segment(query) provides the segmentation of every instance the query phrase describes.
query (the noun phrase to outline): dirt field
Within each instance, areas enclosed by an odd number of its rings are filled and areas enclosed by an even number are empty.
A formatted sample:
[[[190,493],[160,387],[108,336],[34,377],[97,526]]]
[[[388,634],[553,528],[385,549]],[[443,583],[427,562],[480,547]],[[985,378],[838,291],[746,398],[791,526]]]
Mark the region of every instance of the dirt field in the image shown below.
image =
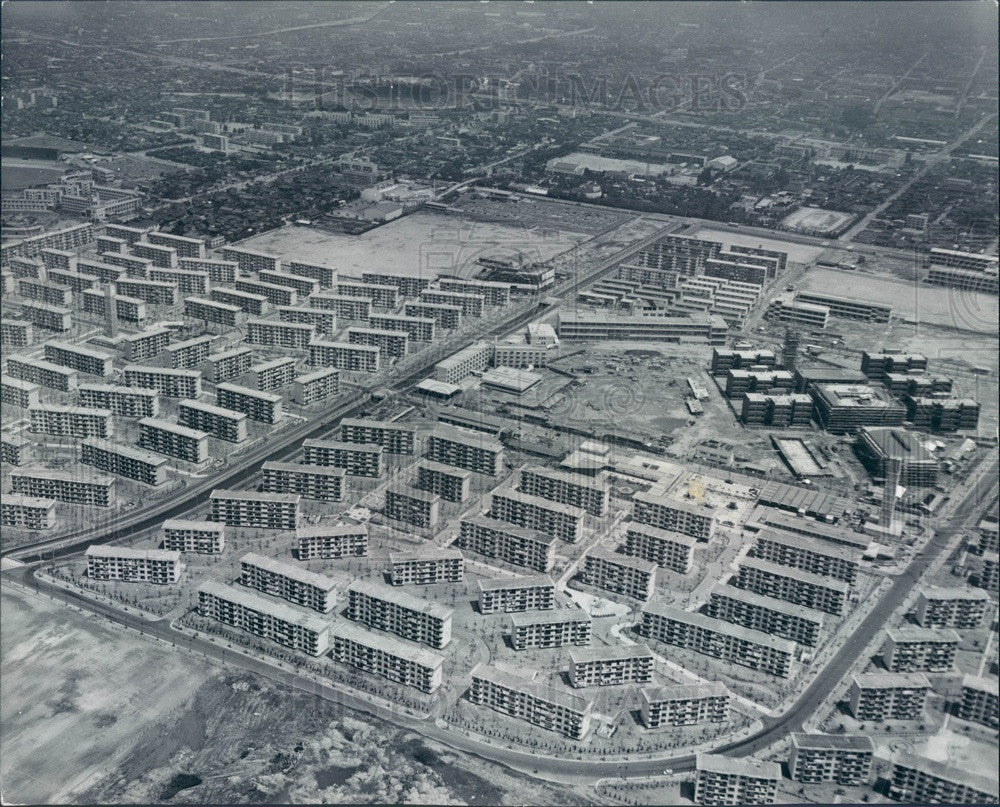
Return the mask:
[[[573,790],[533,782],[480,759],[467,759],[379,721],[246,673],[217,669],[133,637],[123,637],[111,627],[69,608],[5,588],[2,593],[2,717],[4,729],[0,758],[5,803],[152,803],[172,799],[209,803],[273,803],[278,802],[480,804],[592,804]]]
[[[851,214],[811,207],[802,207],[786,217],[782,223],[788,227],[802,231],[833,232],[852,220],[855,216]]]
[[[490,255],[510,256],[520,254],[532,261],[546,260],[585,239],[581,234],[561,230],[515,227],[469,220],[443,214],[421,211],[356,236],[332,233],[310,227],[290,226],[243,241],[241,246],[278,255],[284,259],[324,264],[336,267],[343,275],[360,276],[363,271],[381,271],[419,276],[455,271],[475,261],[478,257]]]

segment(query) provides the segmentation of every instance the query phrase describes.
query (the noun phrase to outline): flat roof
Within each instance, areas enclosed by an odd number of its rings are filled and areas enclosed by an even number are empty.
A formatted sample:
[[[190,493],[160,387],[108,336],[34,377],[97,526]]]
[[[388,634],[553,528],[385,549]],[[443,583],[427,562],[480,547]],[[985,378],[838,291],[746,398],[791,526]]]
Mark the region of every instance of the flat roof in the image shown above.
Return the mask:
[[[824,619],[824,612],[765,596],[749,590],[739,588],[719,582],[710,589],[710,596],[715,594],[745,603],[758,606],[779,613],[801,619],[806,619],[821,624]]]
[[[503,450],[503,444],[483,432],[465,429],[438,422],[434,427],[430,436],[466,445],[470,444],[482,449],[496,453]]]
[[[674,531],[662,529],[654,526],[632,521],[627,523],[627,532],[631,531],[690,547],[695,546],[698,542],[695,537]]]
[[[447,397],[456,394],[461,391],[461,387],[434,379],[424,379],[416,386],[419,390]]]
[[[479,581],[478,584],[481,591],[515,590],[525,588],[554,588],[555,584],[550,576],[539,574],[522,576],[511,578],[493,578]]]
[[[252,592],[227,585],[211,579],[201,584],[197,590],[255,611],[266,614],[282,621],[321,635],[328,630],[328,623],[320,616],[303,611],[281,602],[271,600]]]
[[[492,493],[493,497],[502,496],[526,504],[532,505],[542,509],[557,512],[581,520],[586,515],[586,511],[582,508],[557,502],[552,500],[522,492],[514,489],[497,490]]]
[[[635,645],[604,646],[581,648],[571,648],[569,652],[571,664],[577,664],[601,661],[609,661],[639,658],[653,658],[653,655],[647,644],[637,644]]]
[[[214,489],[210,495],[210,499],[228,499],[250,501],[266,501],[298,504],[301,498],[299,494],[283,493],[270,493],[254,491],[223,489]]]
[[[430,548],[406,553],[389,553],[390,564],[426,561],[447,560],[462,560],[464,557],[460,550],[455,549],[437,548]]]
[[[162,523],[162,528],[166,529],[191,530],[198,530],[225,533],[225,523],[206,520],[188,519],[167,519]]]
[[[346,476],[346,470],[340,467],[308,464],[304,463],[285,462],[275,461],[268,461],[262,464],[262,470],[269,470],[305,473],[334,477],[342,477]]]
[[[346,622],[336,622],[331,629],[331,637],[335,637],[350,641],[380,651],[389,655],[410,661],[422,667],[434,670],[442,667],[445,657],[426,649],[409,644],[386,635],[372,632],[352,623]]]
[[[184,399],[179,402],[178,406],[194,409],[228,418],[239,420],[245,420],[247,417],[246,413],[228,409],[213,404],[190,399]]]
[[[644,687],[640,691],[643,698],[647,703],[653,703],[665,701],[702,699],[703,698],[728,696],[728,690],[724,684],[718,681],[710,682],[692,684],[680,684],[665,686]]]
[[[107,557],[174,562],[178,562],[181,557],[181,552],[174,550],[150,549],[140,549],[129,547],[124,547],[94,544],[88,547],[85,553],[88,557]]]
[[[557,539],[553,536],[533,529],[512,524],[492,518],[483,514],[462,519],[462,521],[493,530],[518,538],[550,545],[555,544]]]
[[[935,643],[958,643],[960,639],[959,635],[952,629],[948,628],[942,629],[935,629],[912,626],[890,627],[886,629],[887,637],[896,643],[930,642]]]
[[[135,446],[115,443],[109,440],[100,438],[86,438],[81,445],[90,445],[96,448],[112,452],[119,455],[144,462],[158,467],[168,465],[168,459],[161,455]]]
[[[491,346],[484,342],[477,342],[466,347],[452,355],[438,362],[435,366],[439,368],[443,368],[447,369],[456,366],[461,362],[466,360],[483,352],[491,350]],[[437,304],[420,302],[419,305],[439,305]],[[446,307],[462,310],[458,307],[443,306]],[[443,295],[447,292],[441,292]]]
[[[639,501],[667,508],[711,518],[715,515],[715,507],[707,503],[699,503],[692,501],[688,501],[669,495],[659,495],[646,491],[639,491],[633,497],[633,501]]]
[[[550,610],[515,612],[509,614],[510,622],[513,627],[529,626],[543,624],[562,624],[572,622],[592,622],[592,619],[588,613],[576,607]]]
[[[637,557],[621,554],[607,550],[601,547],[593,547],[586,553],[585,557],[593,557],[608,561],[616,565],[628,567],[654,575],[657,568],[657,564]]]
[[[514,390],[518,392],[524,392],[542,381],[542,376],[522,369],[501,366],[488,371],[482,375],[481,383],[490,386],[494,386]]]
[[[317,439],[308,439],[303,441],[303,447],[311,447],[360,452],[375,454],[381,454],[383,451],[381,444],[373,443],[355,443]]]
[[[350,350],[359,352],[376,353],[380,351],[380,347],[345,342],[321,340],[315,340],[310,343],[310,347],[316,346]],[[358,300],[362,298],[345,298],[349,300]],[[401,332],[390,332],[393,333],[403,333]]]
[[[125,372],[131,372],[174,376],[200,379],[203,374],[199,371],[175,368],[160,367],[132,364],[128,364],[123,368]]]
[[[272,326],[303,331],[315,331],[315,325],[311,323],[303,323],[263,318],[248,318],[247,325],[256,324],[254,325]],[[298,310],[313,312],[322,312],[326,311],[333,316],[333,312],[325,309],[303,308]]]
[[[522,473],[526,472],[535,474],[545,478],[564,482],[598,492],[603,493],[608,490],[608,486],[600,484],[592,477],[581,474],[555,469],[551,469],[543,466],[531,465],[521,469]]]
[[[369,581],[354,581],[349,587],[347,591],[355,591],[382,601],[386,601],[415,612],[421,613],[436,619],[445,620],[451,618],[454,609],[417,597],[396,587]]]
[[[711,631],[728,635],[792,655],[796,647],[794,642],[752,629],[730,623],[701,614],[686,611],[657,603],[646,604],[639,613],[648,613]]]
[[[283,400],[282,396],[275,394],[238,385],[226,382],[216,384],[216,390],[223,390],[230,391],[235,393],[265,400],[274,403],[278,403]]]
[[[341,524],[332,526],[326,525],[303,527],[298,528],[295,533],[296,538],[307,538],[346,535],[368,535],[368,525],[361,524],[355,525]]]
[[[890,672],[877,672],[873,673],[858,674],[853,676],[853,680],[861,689],[896,689],[931,688],[931,683],[925,674],[921,672],[898,673]]]
[[[155,396],[158,394],[156,390],[150,388],[134,387],[121,385],[98,383],[83,383],[78,384],[77,390],[81,391],[86,390],[90,391],[114,393],[133,395]]]
[[[103,417],[107,418],[112,416],[112,411],[105,409],[47,403],[37,403],[29,406],[29,412],[39,411],[44,412],[61,413],[81,415],[90,415],[94,417]]]
[[[770,540],[783,545],[803,549],[814,553],[847,561],[858,561],[858,553],[850,548],[834,544],[822,543],[821,539],[815,538],[810,536],[776,530],[769,527],[765,527],[758,532],[758,539]]]
[[[894,764],[921,771],[940,779],[974,789],[992,796],[996,798],[999,790],[997,780],[993,777],[976,773],[967,766],[958,767],[924,757],[900,751],[893,759]]]
[[[293,357],[280,357],[253,365],[249,368],[250,372],[262,372],[274,368],[284,366],[291,364],[294,365],[297,360]],[[295,325],[292,323],[279,323],[283,325]]]
[[[472,678],[479,678],[496,684],[507,689],[528,694],[534,697],[582,715],[588,714],[593,706],[593,702],[576,695],[546,684],[529,680],[484,663],[479,663],[471,672]]]
[[[966,600],[989,601],[989,596],[985,589],[977,588],[945,587],[937,587],[927,586],[919,588],[919,593],[928,599],[943,600]]]
[[[982,677],[984,676],[964,675],[962,681],[963,688],[970,688],[992,694],[995,698],[998,694],[998,688],[1000,688],[1000,681],[996,677],[992,678]]]
[[[425,468],[429,470],[447,475],[464,479],[472,477],[472,472],[467,470],[451,466],[425,458],[421,460],[418,467]]]
[[[272,573],[286,577],[316,588],[328,593],[332,592],[336,584],[334,580],[325,576],[273,558],[256,553],[247,553],[241,557],[240,563],[255,566]]]
[[[805,749],[828,750],[865,751],[874,753],[875,747],[870,737],[866,735],[835,735],[808,733],[792,733],[791,736],[793,745],[798,748]]]
[[[115,481],[114,477],[107,475],[82,473],[78,470],[66,471],[51,469],[27,469],[17,468],[9,472],[11,476],[47,479],[72,483],[93,484],[109,487],[113,486]]]
[[[193,302],[210,306],[217,309],[226,310],[237,313],[243,310],[240,307],[235,305],[202,297],[192,296],[184,297],[184,303]],[[259,297],[259,295],[252,295],[232,289],[221,289],[217,288],[212,291],[223,291],[243,297]],[[265,298],[260,297],[261,301]]]
[[[48,340],[43,345],[44,348],[50,346],[68,351],[74,353],[85,355],[105,361],[113,361],[114,357],[113,354],[93,349],[83,345],[78,345],[59,340]]]
[[[341,426],[349,425],[358,427],[383,429],[413,433],[417,432],[416,426],[392,421],[358,418],[346,418],[341,421]]]
[[[40,385],[35,383],[16,378],[6,375],[2,375],[0,378],[0,382],[4,385],[13,387],[25,391],[36,390],[40,389]]]
[[[339,376],[339,369],[330,367],[316,369],[315,370],[295,378],[294,381],[301,384],[308,383],[331,376]]]
[[[397,496],[404,497],[428,503],[440,501],[440,496],[434,493],[410,486],[405,487],[389,487],[386,491],[387,497],[390,493]]]
[[[3,496],[3,504],[50,509],[56,505],[57,500],[15,493],[5,493]]]
[[[834,543],[842,543],[865,550],[871,542],[871,537],[841,527],[800,516],[764,505],[759,505],[752,514],[749,523],[758,522],[778,530],[791,533],[801,531],[811,536]]]
[[[808,584],[839,591],[845,595],[849,590],[849,584],[844,581],[830,578],[793,567],[775,563],[758,558],[748,556],[740,561],[740,567],[754,568],[767,573],[796,580]]]
[[[781,780],[781,767],[778,763],[760,761],[750,757],[735,758],[716,754],[698,753],[696,757],[696,767],[698,771],[707,771],[720,774],[742,776],[759,779],[776,780]]]
[[[203,440],[210,437],[209,433],[159,419],[150,417],[145,417],[138,420],[139,425],[157,429],[179,435],[194,440]]]

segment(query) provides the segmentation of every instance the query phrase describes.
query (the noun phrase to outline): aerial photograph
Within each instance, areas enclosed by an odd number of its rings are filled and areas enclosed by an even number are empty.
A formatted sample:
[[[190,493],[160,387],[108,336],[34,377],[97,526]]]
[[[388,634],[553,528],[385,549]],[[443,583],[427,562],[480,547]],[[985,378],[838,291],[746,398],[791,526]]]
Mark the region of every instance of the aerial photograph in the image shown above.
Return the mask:
[[[1000,597],[998,4],[992,0],[837,2],[538,0],[4,0],[0,16],[2,422],[0,426],[0,804],[5,805],[999,805]]]

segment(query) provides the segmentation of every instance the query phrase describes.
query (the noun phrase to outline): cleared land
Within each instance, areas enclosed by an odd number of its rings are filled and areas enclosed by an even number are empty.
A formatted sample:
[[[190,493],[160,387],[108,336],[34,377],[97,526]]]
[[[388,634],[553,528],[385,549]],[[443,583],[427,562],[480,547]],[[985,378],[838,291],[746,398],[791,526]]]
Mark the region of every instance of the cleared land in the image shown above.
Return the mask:
[[[785,218],[782,223],[789,228],[802,231],[819,232],[832,232],[840,229],[856,217],[852,214],[810,207],[802,207]]]
[[[520,256],[529,261],[544,261],[584,240],[585,236],[573,232],[549,229],[520,228],[421,211],[356,236],[334,233],[311,227],[289,226],[241,242],[241,246],[277,255],[283,259],[332,265],[345,275],[358,276],[365,271],[380,271],[418,276],[432,276],[437,273],[456,272],[473,264],[478,257],[495,256],[506,258]]]

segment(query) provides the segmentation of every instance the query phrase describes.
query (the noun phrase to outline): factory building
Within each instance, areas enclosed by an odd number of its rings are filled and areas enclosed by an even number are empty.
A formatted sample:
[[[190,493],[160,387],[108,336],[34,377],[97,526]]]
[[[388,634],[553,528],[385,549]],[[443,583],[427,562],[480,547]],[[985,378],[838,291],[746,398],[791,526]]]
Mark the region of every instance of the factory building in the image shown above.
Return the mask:
[[[383,448],[378,444],[359,444],[313,439],[308,439],[303,442],[303,461],[308,464],[331,466],[345,469],[347,475],[379,478],[383,472]]]
[[[569,650],[569,679],[572,686],[578,688],[594,686],[605,686],[629,684],[649,684],[652,679],[654,658],[648,646],[642,644],[625,646],[606,646]]]
[[[584,557],[579,577],[585,584],[643,601],[647,600],[652,596],[655,585],[656,565],[652,562],[629,556],[607,551],[598,546],[589,550]]]
[[[334,626],[331,631],[332,647],[331,655],[334,660],[399,684],[413,687],[424,693],[432,693],[441,685],[444,657],[422,648],[415,648],[391,637],[373,633],[350,624],[342,623]]]
[[[346,525],[328,526],[324,525],[297,529],[296,539],[299,560],[326,559],[367,556],[369,545],[369,535],[366,527],[362,525]]]
[[[405,639],[440,649],[446,647],[451,640],[452,610],[437,603],[421,599],[391,586],[364,581],[356,581],[348,587],[349,600],[347,614],[349,618],[375,628],[397,634]]]
[[[325,613],[332,611],[336,603],[335,581],[330,578],[272,558],[255,553],[246,553],[240,560],[240,583],[245,586],[256,589],[264,593],[287,600],[297,605]]]
[[[501,612],[507,613],[537,610],[547,610],[555,608],[555,584],[547,574],[514,578],[483,580],[479,581],[479,604],[480,612],[485,615]]]
[[[461,583],[464,576],[464,557],[460,551],[451,549],[426,549],[407,553],[391,553],[389,557],[389,569],[390,583],[395,586],[404,585],[426,585],[445,582],[454,583]]]
[[[729,720],[729,693],[721,681],[701,684],[684,684],[661,687],[645,687],[640,690],[642,723],[649,729],[695,725],[702,723],[720,723]]]
[[[298,525],[300,500],[300,496],[296,494],[260,493],[250,491],[225,490],[215,489],[210,496],[210,517],[212,521],[222,522],[230,526],[285,530],[294,530]]]
[[[658,604],[647,604],[641,611],[640,633],[646,637],[781,677],[789,677],[795,650],[793,642],[706,616]]]
[[[163,549],[177,551],[184,553],[213,554],[222,554],[225,548],[225,525],[210,521],[181,519],[169,519],[163,522],[161,530]]]
[[[540,648],[554,648],[566,646],[587,646],[591,644],[592,630],[592,618],[578,607],[541,611],[517,612],[509,614],[510,635],[513,648],[517,650]]]
[[[83,441],[80,450],[80,464],[92,466],[101,471],[125,477],[144,484],[155,486],[167,482],[168,461],[152,452],[130,446],[116,444],[104,439],[92,438]]]
[[[623,554],[651,562],[663,568],[668,568],[681,574],[688,574],[692,567],[693,551],[697,538],[673,531],[665,530],[646,524],[633,523],[627,529],[625,543],[622,548]]]
[[[326,620],[318,616],[215,581],[206,581],[198,587],[198,612],[201,616],[208,617],[293,649],[301,651],[313,656],[322,656],[329,648],[329,630]]]
[[[592,702],[550,686],[530,681],[485,664],[480,663],[473,669],[469,697],[472,703],[486,706],[496,711],[576,740],[582,740],[589,731]]]
[[[555,561],[555,538],[546,534],[493,519],[482,515],[461,520],[460,533],[456,540],[456,546],[517,566],[530,568],[546,574],[551,570]]]

